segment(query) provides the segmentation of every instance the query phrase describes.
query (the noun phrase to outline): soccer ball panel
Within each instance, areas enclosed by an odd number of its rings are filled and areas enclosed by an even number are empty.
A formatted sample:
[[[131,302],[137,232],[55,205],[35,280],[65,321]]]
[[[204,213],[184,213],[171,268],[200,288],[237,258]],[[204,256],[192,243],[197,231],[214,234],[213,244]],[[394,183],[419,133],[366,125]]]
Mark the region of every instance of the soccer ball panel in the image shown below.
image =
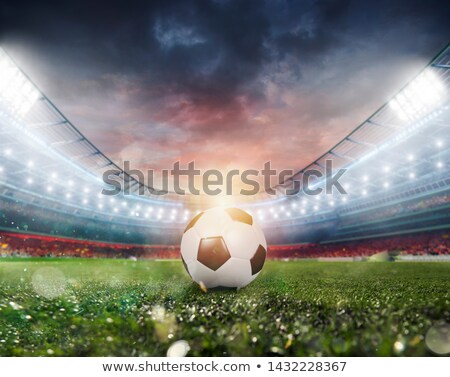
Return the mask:
[[[204,265],[198,261],[196,261],[189,265],[189,270],[194,281],[198,284],[203,283],[206,288],[213,288],[221,285],[220,284],[217,272]]]
[[[201,212],[195,216],[189,223],[185,229],[184,233],[186,233],[189,229],[193,228],[199,219],[203,214],[205,212]]]
[[[225,229],[223,237],[232,257],[248,260],[253,256],[259,245],[258,239],[256,234],[252,226],[242,223],[237,222],[233,222],[230,226]]]
[[[204,213],[198,220],[194,227],[194,228],[200,236],[201,238],[218,237],[222,236],[223,229],[225,229],[228,225],[232,223],[232,220],[222,208],[215,208],[204,212]]]
[[[262,230],[258,224],[253,223],[253,227],[254,231],[257,236],[258,241],[260,245],[262,245],[265,249],[267,252],[267,243],[264,234]]]
[[[236,288],[240,288],[246,285],[248,281],[251,276],[251,269],[250,262],[247,260],[231,258],[222,266],[217,270],[220,286],[227,287]]]
[[[211,237],[207,238],[200,239],[200,243],[197,256],[197,260],[204,265],[215,271],[219,268],[231,257],[226,245],[222,237]]]
[[[224,211],[226,211],[233,221],[235,221],[243,223],[248,225],[252,225],[253,223],[253,219],[251,215],[244,211],[238,208],[228,208]]]
[[[184,234],[181,243],[181,251],[182,257],[186,264],[197,259],[197,255],[200,242],[200,238],[195,229],[196,228],[191,228]]]
[[[264,265],[266,257],[266,252],[265,248],[261,245],[259,245],[259,246],[252,258],[250,260],[251,265],[252,275],[259,273],[262,269]]]
[[[192,272],[191,274],[192,266],[193,264],[197,262],[195,261],[191,261],[188,263],[187,264],[182,256],[182,260],[184,267],[191,278],[192,278]]]

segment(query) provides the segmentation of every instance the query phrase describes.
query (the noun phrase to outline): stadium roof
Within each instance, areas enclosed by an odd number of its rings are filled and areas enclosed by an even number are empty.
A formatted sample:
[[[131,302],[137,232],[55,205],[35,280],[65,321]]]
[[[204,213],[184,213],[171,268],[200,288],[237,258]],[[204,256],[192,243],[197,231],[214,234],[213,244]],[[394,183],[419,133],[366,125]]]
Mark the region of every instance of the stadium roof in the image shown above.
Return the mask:
[[[300,222],[316,216],[331,216],[354,207],[392,200],[399,195],[413,195],[412,191],[419,189],[418,195],[427,190],[444,189],[449,187],[449,85],[450,49],[448,45],[412,80],[370,117],[328,151],[276,187],[276,197],[261,192],[252,203],[241,203],[242,207],[257,215],[261,220],[273,224]],[[105,197],[99,193],[105,185],[101,178],[106,170],[114,168],[122,181],[127,178],[124,172],[81,133],[27,77],[4,51],[0,48],[0,182],[3,187],[0,194],[47,208],[84,216],[95,216],[109,221],[148,222],[151,227],[157,224],[182,226],[192,214],[204,208],[193,200],[184,203],[174,194],[162,196],[155,195],[152,190],[144,197],[136,195],[142,187],[134,178],[130,178],[132,196]],[[294,197],[287,197],[283,191],[295,180],[301,180],[307,171],[313,169],[325,174],[326,160],[332,161],[334,173],[341,168],[348,169],[342,179],[348,195],[338,194],[311,196],[301,192]],[[324,188],[324,178],[313,182],[314,188]]]

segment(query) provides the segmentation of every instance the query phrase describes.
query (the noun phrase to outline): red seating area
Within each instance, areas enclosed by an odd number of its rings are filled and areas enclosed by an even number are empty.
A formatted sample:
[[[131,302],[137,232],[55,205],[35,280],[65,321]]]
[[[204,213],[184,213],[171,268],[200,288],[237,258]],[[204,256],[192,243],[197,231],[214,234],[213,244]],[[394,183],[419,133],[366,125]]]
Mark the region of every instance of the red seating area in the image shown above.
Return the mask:
[[[269,248],[271,258],[281,259],[282,258],[292,258],[349,257],[368,256],[382,252],[399,252],[400,254],[421,255],[450,255],[450,231],[447,232],[428,233],[380,238],[330,244],[277,245]]]
[[[164,245],[137,245],[109,243],[34,235],[0,232],[0,256],[49,257],[124,258],[134,257],[139,258],[166,259],[179,258],[179,247]],[[356,241],[331,244],[315,244],[277,245],[269,246],[268,257],[272,259],[297,258],[346,257],[368,256],[384,251],[397,252],[401,254],[420,255],[450,255],[450,231],[442,232],[426,233]]]
[[[155,245],[140,245],[109,243],[47,236],[0,232],[0,256],[18,256],[41,257],[72,257],[103,258],[107,257],[116,258],[125,258],[132,257],[143,258],[164,259],[179,258],[179,246]]]

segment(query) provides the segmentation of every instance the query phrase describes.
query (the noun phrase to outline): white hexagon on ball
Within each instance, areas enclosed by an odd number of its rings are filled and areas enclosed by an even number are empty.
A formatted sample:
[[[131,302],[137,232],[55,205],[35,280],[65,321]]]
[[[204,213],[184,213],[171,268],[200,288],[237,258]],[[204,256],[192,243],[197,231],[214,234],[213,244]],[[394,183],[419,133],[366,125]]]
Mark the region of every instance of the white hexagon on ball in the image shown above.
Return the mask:
[[[219,287],[230,288],[242,288],[254,280],[259,274],[263,267],[267,251],[267,244],[263,233],[250,214],[238,208],[212,208],[195,216],[186,227],[181,243],[181,258],[188,273],[195,282],[207,288],[215,288]]]

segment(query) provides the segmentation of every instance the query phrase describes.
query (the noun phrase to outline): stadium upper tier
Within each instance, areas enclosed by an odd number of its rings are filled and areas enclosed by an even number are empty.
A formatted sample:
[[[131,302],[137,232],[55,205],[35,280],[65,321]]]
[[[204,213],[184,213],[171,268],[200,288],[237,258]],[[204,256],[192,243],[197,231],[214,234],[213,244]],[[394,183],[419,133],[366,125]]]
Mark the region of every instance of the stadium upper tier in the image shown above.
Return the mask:
[[[364,122],[342,140],[312,163],[275,187],[276,197],[261,192],[252,202],[234,202],[257,217],[264,227],[278,227],[323,221],[412,198],[445,191],[450,189],[449,88],[450,46],[446,47],[412,80]],[[53,211],[115,223],[161,228],[182,228],[195,213],[205,209],[208,203],[195,198],[170,194],[162,196],[152,194],[152,189],[144,196],[138,195],[141,184],[129,176],[95,146],[73,125],[17,66],[5,52],[0,48],[0,196]],[[334,192],[308,196],[302,189],[296,196],[286,196],[284,189],[291,187],[293,180],[300,180],[312,169],[325,175],[325,165],[328,160],[333,161],[333,172],[346,169],[340,181],[347,193]],[[129,180],[131,195],[105,196],[100,193],[107,186],[102,179],[103,172],[112,168],[119,171],[117,178],[123,181]],[[312,181],[310,188],[326,188],[325,178]]]

